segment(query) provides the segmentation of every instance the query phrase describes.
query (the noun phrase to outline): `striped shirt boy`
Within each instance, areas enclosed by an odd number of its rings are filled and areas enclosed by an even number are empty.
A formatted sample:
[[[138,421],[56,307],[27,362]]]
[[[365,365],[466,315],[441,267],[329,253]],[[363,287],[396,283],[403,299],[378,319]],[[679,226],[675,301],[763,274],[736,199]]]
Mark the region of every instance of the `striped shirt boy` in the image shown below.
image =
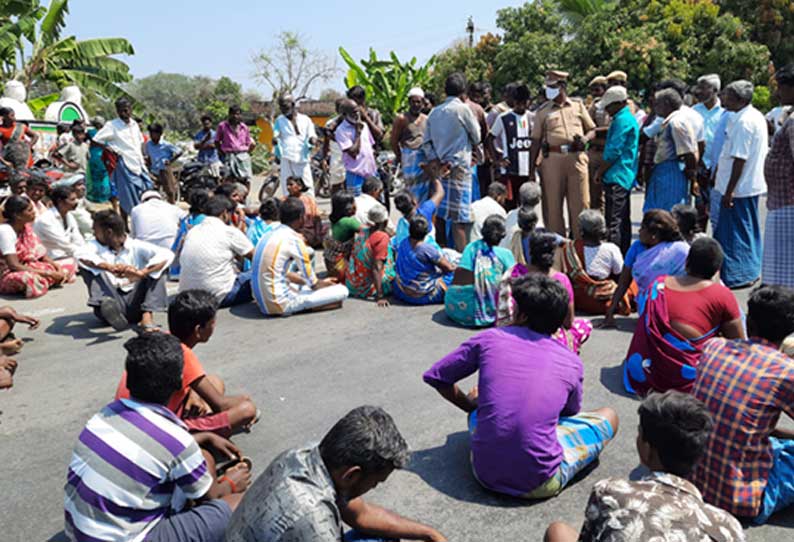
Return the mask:
[[[154,526],[173,509],[178,510],[186,499],[196,499],[204,496],[212,485],[212,477],[199,447],[182,422],[164,407],[122,398],[108,405],[90,419],[81,433],[74,449],[65,487],[65,531],[69,539],[75,541],[141,541]]]
[[[297,301],[298,292],[287,277],[287,273],[292,270],[302,278],[306,286],[314,287],[318,280],[312,267],[311,254],[302,236],[286,225],[274,229],[266,241],[260,240],[253,260],[254,279],[252,284],[254,297],[261,311],[269,316],[290,313],[293,306]]]

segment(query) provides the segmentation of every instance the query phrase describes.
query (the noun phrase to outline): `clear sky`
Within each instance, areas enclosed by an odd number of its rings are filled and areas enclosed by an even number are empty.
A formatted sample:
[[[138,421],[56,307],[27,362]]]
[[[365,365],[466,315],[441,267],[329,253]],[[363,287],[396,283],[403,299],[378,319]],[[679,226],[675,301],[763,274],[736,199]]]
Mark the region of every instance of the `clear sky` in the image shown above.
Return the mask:
[[[416,56],[421,62],[465,36],[467,16],[473,16],[479,34],[496,31],[496,10],[504,6],[521,5],[522,1],[454,0],[406,0],[394,2],[379,0],[287,0],[283,2],[263,0],[142,0],[123,2],[116,0],[75,0],[70,2],[65,34],[84,39],[94,37],[124,37],[132,41],[136,55],[124,58],[136,78],[162,71],[217,77],[226,75],[243,84],[244,88],[257,90],[267,95],[269,91],[254,80],[251,58],[257,51],[271,47],[280,31],[298,31],[307,39],[310,48],[320,50],[336,59],[340,68],[344,64],[336,51],[341,44],[358,60],[366,55],[371,45],[381,57],[394,50],[402,60]],[[326,87],[341,88],[342,72],[339,76],[314,92]]]

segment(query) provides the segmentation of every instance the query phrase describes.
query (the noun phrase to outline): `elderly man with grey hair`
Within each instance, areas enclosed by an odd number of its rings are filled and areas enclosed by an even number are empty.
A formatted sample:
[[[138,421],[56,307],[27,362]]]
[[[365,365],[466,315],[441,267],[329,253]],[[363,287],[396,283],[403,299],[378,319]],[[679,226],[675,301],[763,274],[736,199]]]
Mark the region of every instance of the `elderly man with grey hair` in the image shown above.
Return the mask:
[[[522,184],[519,188],[519,207],[508,212],[505,219],[506,235],[504,239],[500,242],[500,246],[504,248],[510,248],[513,235],[520,229],[518,223],[518,213],[521,208],[528,210],[533,210],[540,204],[542,195],[540,184],[536,182],[530,181]],[[538,214],[538,222],[537,227],[543,227],[542,220]]]
[[[698,221],[701,228],[704,232],[708,221],[711,183],[716,166],[716,162],[719,156],[714,151],[715,137],[722,118],[726,113],[719,98],[719,93],[721,89],[721,80],[718,74],[710,74],[699,77],[693,93],[699,102],[691,108],[703,118],[705,141],[704,151],[699,164],[697,180],[699,188],[699,193],[696,199],[696,207],[698,211]]]
[[[320,443],[286,451],[277,457],[249,489],[232,516],[226,534],[226,542],[342,542],[343,521],[355,530],[346,534],[344,540],[385,539],[421,540],[439,542],[447,540],[442,534],[433,528],[405,518],[363,500],[362,496],[389,477],[394,471],[406,467],[409,457],[408,447],[390,415],[379,407],[363,406],[354,409],[335,424]]]
[[[653,209],[671,210],[673,206],[679,203],[690,204],[691,182],[695,180],[698,160],[697,128],[682,110],[683,100],[678,91],[673,88],[667,88],[655,93],[655,113],[663,120],[661,130],[655,137],[657,148],[654,158],[654,166],[647,185],[643,213]]]
[[[723,103],[726,109],[736,114],[729,126],[717,167],[715,185],[711,203],[712,221],[714,228],[713,237],[719,241],[725,254],[721,277],[726,286],[733,288],[748,286],[757,281],[761,272],[762,245],[758,206],[760,196],[766,192],[764,164],[768,150],[768,134],[766,121],[762,113],[751,104],[754,90],[753,83],[741,79],[728,85],[723,93]]]

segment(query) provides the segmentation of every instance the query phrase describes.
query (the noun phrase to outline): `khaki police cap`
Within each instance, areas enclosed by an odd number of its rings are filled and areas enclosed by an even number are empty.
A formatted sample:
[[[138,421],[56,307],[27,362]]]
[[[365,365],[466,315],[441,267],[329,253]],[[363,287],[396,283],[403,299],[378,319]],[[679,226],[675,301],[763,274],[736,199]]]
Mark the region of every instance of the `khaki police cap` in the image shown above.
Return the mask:
[[[570,74],[567,72],[556,70],[548,70],[545,75],[545,80],[546,84],[551,84],[555,83],[559,81],[566,81]]]
[[[603,76],[595,76],[590,82],[588,86],[591,87],[595,85],[602,85],[606,86],[608,82],[607,78]]]
[[[616,70],[607,75],[607,80],[627,81],[627,75],[624,71]]]

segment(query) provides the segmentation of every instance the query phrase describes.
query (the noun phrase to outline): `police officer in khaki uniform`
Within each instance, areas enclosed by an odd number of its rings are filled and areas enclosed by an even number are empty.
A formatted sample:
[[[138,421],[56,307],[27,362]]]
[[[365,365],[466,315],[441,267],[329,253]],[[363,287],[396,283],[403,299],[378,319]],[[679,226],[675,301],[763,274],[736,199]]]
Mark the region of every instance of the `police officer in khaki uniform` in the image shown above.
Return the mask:
[[[611,119],[600,103],[607,88],[608,81],[606,76],[596,76],[589,84],[590,93],[593,100],[588,111],[596,126],[595,134],[591,141],[587,151],[589,162],[589,188],[590,196],[589,207],[605,213],[605,202],[601,182],[596,177],[595,173],[600,167],[603,161],[602,157],[607,133]]]
[[[567,235],[563,210],[563,203],[566,199],[573,237],[580,238],[580,233],[575,226],[579,213],[589,207],[588,158],[585,149],[589,134],[596,127],[583,102],[570,99],[566,93],[568,73],[554,70],[546,72],[545,95],[548,100],[537,110],[531,138],[530,178],[534,178],[534,171],[539,152],[544,153],[540,167],[544,223],[548,229],[562,235]]]
[[[626,73],[617,69],[606,76],[607,82],[607,89],[617,85],[627,88],[627,81],[628,77]],[[639,110],[636,104],[630,97],[627,102],[627,103],[633,116]]]

